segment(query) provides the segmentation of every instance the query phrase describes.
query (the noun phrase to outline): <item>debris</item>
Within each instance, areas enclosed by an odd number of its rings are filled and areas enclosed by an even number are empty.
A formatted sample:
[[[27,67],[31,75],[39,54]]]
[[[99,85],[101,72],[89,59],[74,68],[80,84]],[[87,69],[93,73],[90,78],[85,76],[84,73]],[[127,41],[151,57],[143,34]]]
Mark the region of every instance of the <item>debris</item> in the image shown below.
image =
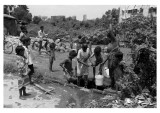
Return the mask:
[[[90,90],[86,88],[81,88],[80,90],[88,92],[90,92]]]
[[[41,86],[35,83],[34,82],[34,86],[38,87],[40,89],[46,93],[44,94],[52,94],[50,92],[54,90],[55,89],[49,90],[47,90]]]

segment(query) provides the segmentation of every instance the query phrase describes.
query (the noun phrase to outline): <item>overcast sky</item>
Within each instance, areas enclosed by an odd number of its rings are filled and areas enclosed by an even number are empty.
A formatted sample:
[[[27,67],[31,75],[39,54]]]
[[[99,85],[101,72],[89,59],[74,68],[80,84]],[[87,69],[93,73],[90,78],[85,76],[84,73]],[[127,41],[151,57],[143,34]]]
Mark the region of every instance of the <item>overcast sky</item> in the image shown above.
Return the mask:
[[[52,16],[63,15],[67,17],[72,16],[77,16],[75,17],[79,20],[82,20],[83,19],[83,15],[85,14],[87,15],[87,19],[94,19],[98,17],[99,18],[101,18],[103,14],[105,14],[106,11],[110,9],[115,8],[121,7],[123,8],[126,6],[114,5],[28,5],[29,9],[33,16],[37,16],[41,15],[42,16],[46,16],[50,17]]]

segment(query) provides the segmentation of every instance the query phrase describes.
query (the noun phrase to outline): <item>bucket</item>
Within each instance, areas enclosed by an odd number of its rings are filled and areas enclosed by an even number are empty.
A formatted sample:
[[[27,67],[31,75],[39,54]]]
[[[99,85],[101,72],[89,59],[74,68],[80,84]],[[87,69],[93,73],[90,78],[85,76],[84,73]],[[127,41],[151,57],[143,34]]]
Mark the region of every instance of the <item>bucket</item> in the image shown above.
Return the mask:
[[[104,67],[104,71],[103,75],[108,78],[110,78],[109,74],[109,70],[108,67]]]
[[[95,78],[95,82],[96,86],[102,86],[103,84],[103,80],[104,76],[102,75],[96,75]]]

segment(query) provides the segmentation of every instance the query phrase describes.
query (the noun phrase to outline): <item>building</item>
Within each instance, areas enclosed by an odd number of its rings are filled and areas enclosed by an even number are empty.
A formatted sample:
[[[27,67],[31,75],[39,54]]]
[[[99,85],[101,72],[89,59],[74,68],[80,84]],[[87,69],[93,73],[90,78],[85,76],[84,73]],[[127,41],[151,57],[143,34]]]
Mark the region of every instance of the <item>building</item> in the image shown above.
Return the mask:
[[[83,15],[83,21],[87,21],[87,15]]]
[[[64,21],[65,20],[65,16],[51,16],[51,22],[55,22]]]
[[[18,34],[18,28],[17,19],[15,17],[5,14],[4,15],[4,33],[7,34],[15,36],[19,35]]]
[[[120,14],[119,18],[119,22],[122,22],[123,20],[135,15],[140,14],[140,13],[147,17],[154,16],[152,17],[156,17],[157,13],[156,8],[157,10],[156,6],[153,6],[149,5],[151,6],[147,5],[137,5],[133,6],[128,6],[124,9],[120,8],[120,12],[119,16]]]

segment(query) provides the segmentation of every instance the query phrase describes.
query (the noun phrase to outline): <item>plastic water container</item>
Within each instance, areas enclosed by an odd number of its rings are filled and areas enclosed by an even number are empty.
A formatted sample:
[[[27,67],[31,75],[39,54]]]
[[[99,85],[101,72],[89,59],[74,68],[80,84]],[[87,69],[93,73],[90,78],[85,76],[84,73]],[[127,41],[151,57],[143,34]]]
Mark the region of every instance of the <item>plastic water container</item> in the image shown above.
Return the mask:
[[[96,86],[102,86],[103,84],[103,80],[104,76],[102,75],[96,75],[95,78],[95,82]]]
[[[104,74],[103,75],[108,78],[110,78],[109,74],[109,70],[108,67],[104,67]]]

